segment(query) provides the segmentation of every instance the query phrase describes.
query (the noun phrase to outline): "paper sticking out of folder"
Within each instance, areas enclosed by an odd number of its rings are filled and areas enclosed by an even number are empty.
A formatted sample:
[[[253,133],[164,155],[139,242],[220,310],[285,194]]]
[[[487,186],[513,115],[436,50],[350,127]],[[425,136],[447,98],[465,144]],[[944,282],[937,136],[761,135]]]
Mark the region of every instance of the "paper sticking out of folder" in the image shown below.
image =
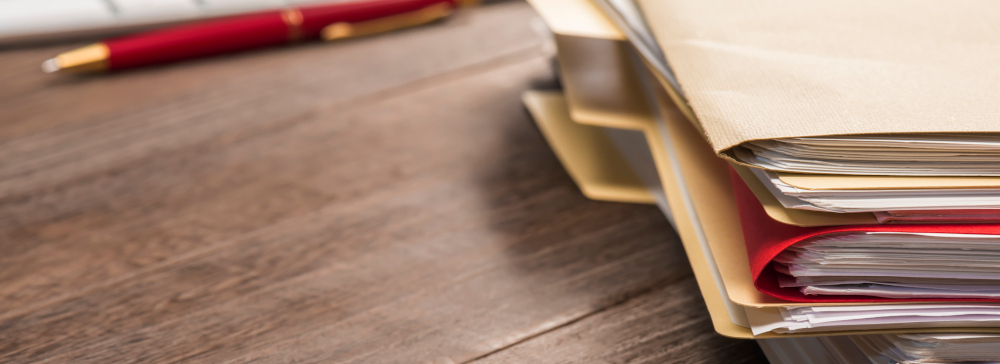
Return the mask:
[[[760,140],[750,138],[727,151],[715,148],[721,155],[764,170],[754,169],[761,181],[776,198],[766,210],[771,216],[784,222],[808,226],[844,223],[842,217],[824,216],[823,212],[846,213],[871,213],[868,217],[849,219],[854,222],[865,220],[887,223],[921,221],[939,221],[1000,222],[1000,179],[993,177],[954,177],[959,176],[992,176],[999,170],[988,161],[996,156],[996,134],[827,135],[806,133],[806,136]],[[698,86],[681,87],[667,59],[677,57],[710,56],[699,52],[664,55],[659,43],[667,43],[663,37],[656,36],[660,42],[649,47],[647,38],[655,37],[655,31],[647,28],[677,14],[666,14],[662,17],[652,17],[647,9],[645,18],[634,15],[639,9],[638,5],[626,0],[598,0],[594,2],[626,33],[651,69],[663,74],[667,89],[677,87],[673,96],[686,94],[687,89]],[[698,116],[694,121],[709,140],[713,140],[713,133],[725,135],[732,120],[720,124]],[[798,178],[800,184],[790,184],[784,181],[789,171],[824,174],[803,174],[825,178],[826,188],[809,184],[818,180]],[[785,125],[754,124],[746,128],[785,130]],[[873,194],[856,187],[873,183],[881,185]],[[686,96],[673,98],[684,109],[690,101]],[[977,178],[991,179],[985,187]],[[959,156],[968,160],[963,162],[947,156]],[[795,210],[812,210],[820,213],[803,213]],[[965,210],[985,210],[970,214]],[[908,179],[904,176],[922,176],[915,179]],[[662,64],[666,71],[661,71],[657,64]],[[907,159],[899,161],[900,155],[906,155]],[[653,9],[664,4],[652,4]],[[897,191],[884,191],[896,187]]]
[[[775,171],[808,173],[859,175],[940,176],[1000,176],[1000,167],[996,163],[1000,158],[1000,134],[990,133],[986,134],[930,134],[908,135],[864,135],[786,138],[748,141],[733,149],[733,156],[738,160],[753,166]]]
[[[716,330],[729,337],[789,339],[760,341],[773,362],[851,363],[872,358],[930,361],[955,357],[953,348],[973,345],[966,337],[1000,345],[1000,297],[995,280],[1000,268],[992,268],[1000,227],[993,191],[1000,191],[1000,177],[980,173],[904,175],[805,173],[762,168],[733,157],[731,149],[753,141],[768,148],[780,142],[781,163],[818,162],[823,158],[862,168],[892,160],[901,152],[923,155],[920,169],[958,155],[974,164],[992,151],[967,145],[973,153],[956,152],[955,143],[943,148],[937,144],[951,136],[973,143],[988,134],[967,130],[927,130],[917,142],[911,130],[885,138],[877,132],[785,135],[740,140],[720,150],[713,122],[702,115],[759,118],[752,109],[718,110],[694,100],[732,97],[706,88],[693,96],[685,78],[705,71],[677,66],[671,49],[704,47],[701,68],[718,67],[708,54],[744,51],[695,39],[725,33],[737,42],[744,37],[768,36],[766,27],[742,31],[762,34],[732,35],[728,29],[702,28],[698,23],[718,11],[725,17],[769,17],[772,6],[804,7],[804,14],[816,15],[814,5],[769,1],[743,14],[673,1],[621,0],[576,1],[570,0],[532,0],[547,22],[556,24],[585,8],[604,10],[608,21],[620,28],[642,28],[645,22],[679,84],[675,87],[642,47],[641,30],[631,29],[581,48],[582,39],[568,41],[556,32],[561,67],[568,121],[593,126],[625,129],[645,135],[645,142],[612,142],[617,151],[591,149],[581,153],[608,153],[621,156],[637,175],[658,175],[658,184],[642,179],[679,232]],[[888,351],[886,343],[929,347],[924,351]],[[687,39],[663,37],[664,30],[688,30]],[[638,150],[646,148],[654,165],[634,160]],[[849,9],[836,14],[853,20],[860,10]],[[783,87],[785,81],[755,84],[758,88]],[[767,61],[787,56],[756,52]],[[683,7],[678,13],[660,14],[669,7]],[[783,128],[777,124],[759,124],[760,129]],[[756,97],[754,87],[738,90]],[[849,153],[841,160],[837,156],[841,147]],[[710,5],[729,6],[730,2],[712,1]],[[618,47],[625,39],[634,49]],[[751,21],[737,18],[736,27]],[[708,29],[704,35],[690,29]],[[958,169],[954,163],[941,168]],[[741,126],[744,120],[728,121]],[[835,139],[834,147],[823,144]]]
[[[885,232],[851,232],[811,238],[793,245],[774,258],[775,267],[779,274],[779,286],[796,288],[806,295],[855,295],[905,299],[920,298],[1000,298],[1000,272],[996,268],[1000,263],[1000,235]]]
[[[823,332],[832,333],[855,330],[891,329],[904,330],[910,328],[947,327],[995,327],[1000,324],[1000,306],[994,305],[950,304],[908,304],[901,305],[812,306],[784,307],[772,313],[763,313],[755,310],[749,316],[755,334],[770,332],[783,333],[811,333]]]

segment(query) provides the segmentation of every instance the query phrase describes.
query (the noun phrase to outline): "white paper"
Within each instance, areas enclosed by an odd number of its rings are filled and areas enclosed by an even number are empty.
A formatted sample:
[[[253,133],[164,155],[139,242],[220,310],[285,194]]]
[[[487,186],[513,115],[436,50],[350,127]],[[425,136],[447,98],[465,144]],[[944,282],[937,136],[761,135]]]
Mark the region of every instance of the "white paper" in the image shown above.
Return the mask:
[[[888,298],[911,299],[928,298],[991,299],[1000,298],[1000,235],[884,232],[849,232],[817,236],[794,245],[777,255],[774,259],[780,287],[798,288],[805,295],[856,295]]]
[[[734,149],[737,159],[749,164],[774,171],[831,174],[913,176],[1000,176],[1000,166],[996,163],[1000,158],[1000,134],[921,134],[917,135],[860,135],[790,138],[755,141],[742,144],[742,148]]]
[[[898,305],[817,306],[804,306],[778,309],[776,314],[760,311],[748,312],[753,331],[755,335],[767,332],[785,333],[802,332],[828,332],[890,328],[896,329],[950,327],[1000,327],[1000,305],[946,304],[902,304]]]
[[[775,172],[751,168],[757,178],[777,199],[786,208],[844,213],[859,212],[883,212],[885,220],[901,219],[905,220],[934,218],[933,210],[945,210],[950,211],[963,210],[997,209],[996,214],[975,214],[967,217],[994,218],[1000,217],[1000,189],[979,188],[886,190],[830,189],[818,190],[797,188],[782,181]],[[919,214],[888,211],[905,211],[918,209]]]

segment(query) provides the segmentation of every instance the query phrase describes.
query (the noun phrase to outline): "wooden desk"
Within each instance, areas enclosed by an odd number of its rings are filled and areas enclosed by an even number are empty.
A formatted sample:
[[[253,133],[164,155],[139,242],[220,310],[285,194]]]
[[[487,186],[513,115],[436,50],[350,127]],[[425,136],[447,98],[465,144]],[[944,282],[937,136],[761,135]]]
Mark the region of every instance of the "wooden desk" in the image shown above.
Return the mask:
[[[762,362],[764,358],[754,343],[715,335],[676,237],[655,207],[588,201],[578,192],[528,118],[518,96],[533,84],[551,82],[551,70],[528,23],[537,17],[525,3],[507,2],[471,10],[445,23],[338,44],[310,44],[96,77],[41,74],[39,62],[75,44],[0,51],[0,222],[0,361],[5,363],[234,362],[433,362],[437,363],[552,362]]]

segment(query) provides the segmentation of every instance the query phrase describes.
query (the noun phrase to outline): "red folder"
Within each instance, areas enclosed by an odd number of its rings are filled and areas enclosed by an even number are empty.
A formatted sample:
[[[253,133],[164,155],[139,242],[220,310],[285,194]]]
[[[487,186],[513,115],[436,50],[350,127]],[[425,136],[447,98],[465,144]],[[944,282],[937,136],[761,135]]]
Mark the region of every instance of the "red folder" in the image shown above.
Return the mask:
[[[795,288],[783,288],[778,285],[777,274],[771,262],[779,253],[791,246],[806,239],[825,234],[862,231],[871,232],[951,233],[956,234],[991,234],[1000,235],[1000,224],[924,224],[902,225],[859,225],[816,227],[802,227],[784,224],[769,218],[761,204],[736,172],[730,168],[730,175],[739,212],[754,285],[760,291],[774,297],[793,302],[814,303],[881,302],[1000,302],[1000,299],[897,299],[866,296],[837,296],[805,295]]]

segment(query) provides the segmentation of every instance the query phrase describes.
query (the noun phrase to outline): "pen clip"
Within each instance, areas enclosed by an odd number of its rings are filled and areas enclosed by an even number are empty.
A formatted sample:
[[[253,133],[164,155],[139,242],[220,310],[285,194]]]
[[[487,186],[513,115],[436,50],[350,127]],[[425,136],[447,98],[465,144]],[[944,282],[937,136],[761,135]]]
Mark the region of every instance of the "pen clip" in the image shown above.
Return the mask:
[[[386,32],[427,23],[447,17],[453,12],[453,6],[447,2],[441,2],[410,12],[388,16],[378,19],[354,23],[340,22],[326,26],[321,31],[321,37],[328,41],[369,35]]]

